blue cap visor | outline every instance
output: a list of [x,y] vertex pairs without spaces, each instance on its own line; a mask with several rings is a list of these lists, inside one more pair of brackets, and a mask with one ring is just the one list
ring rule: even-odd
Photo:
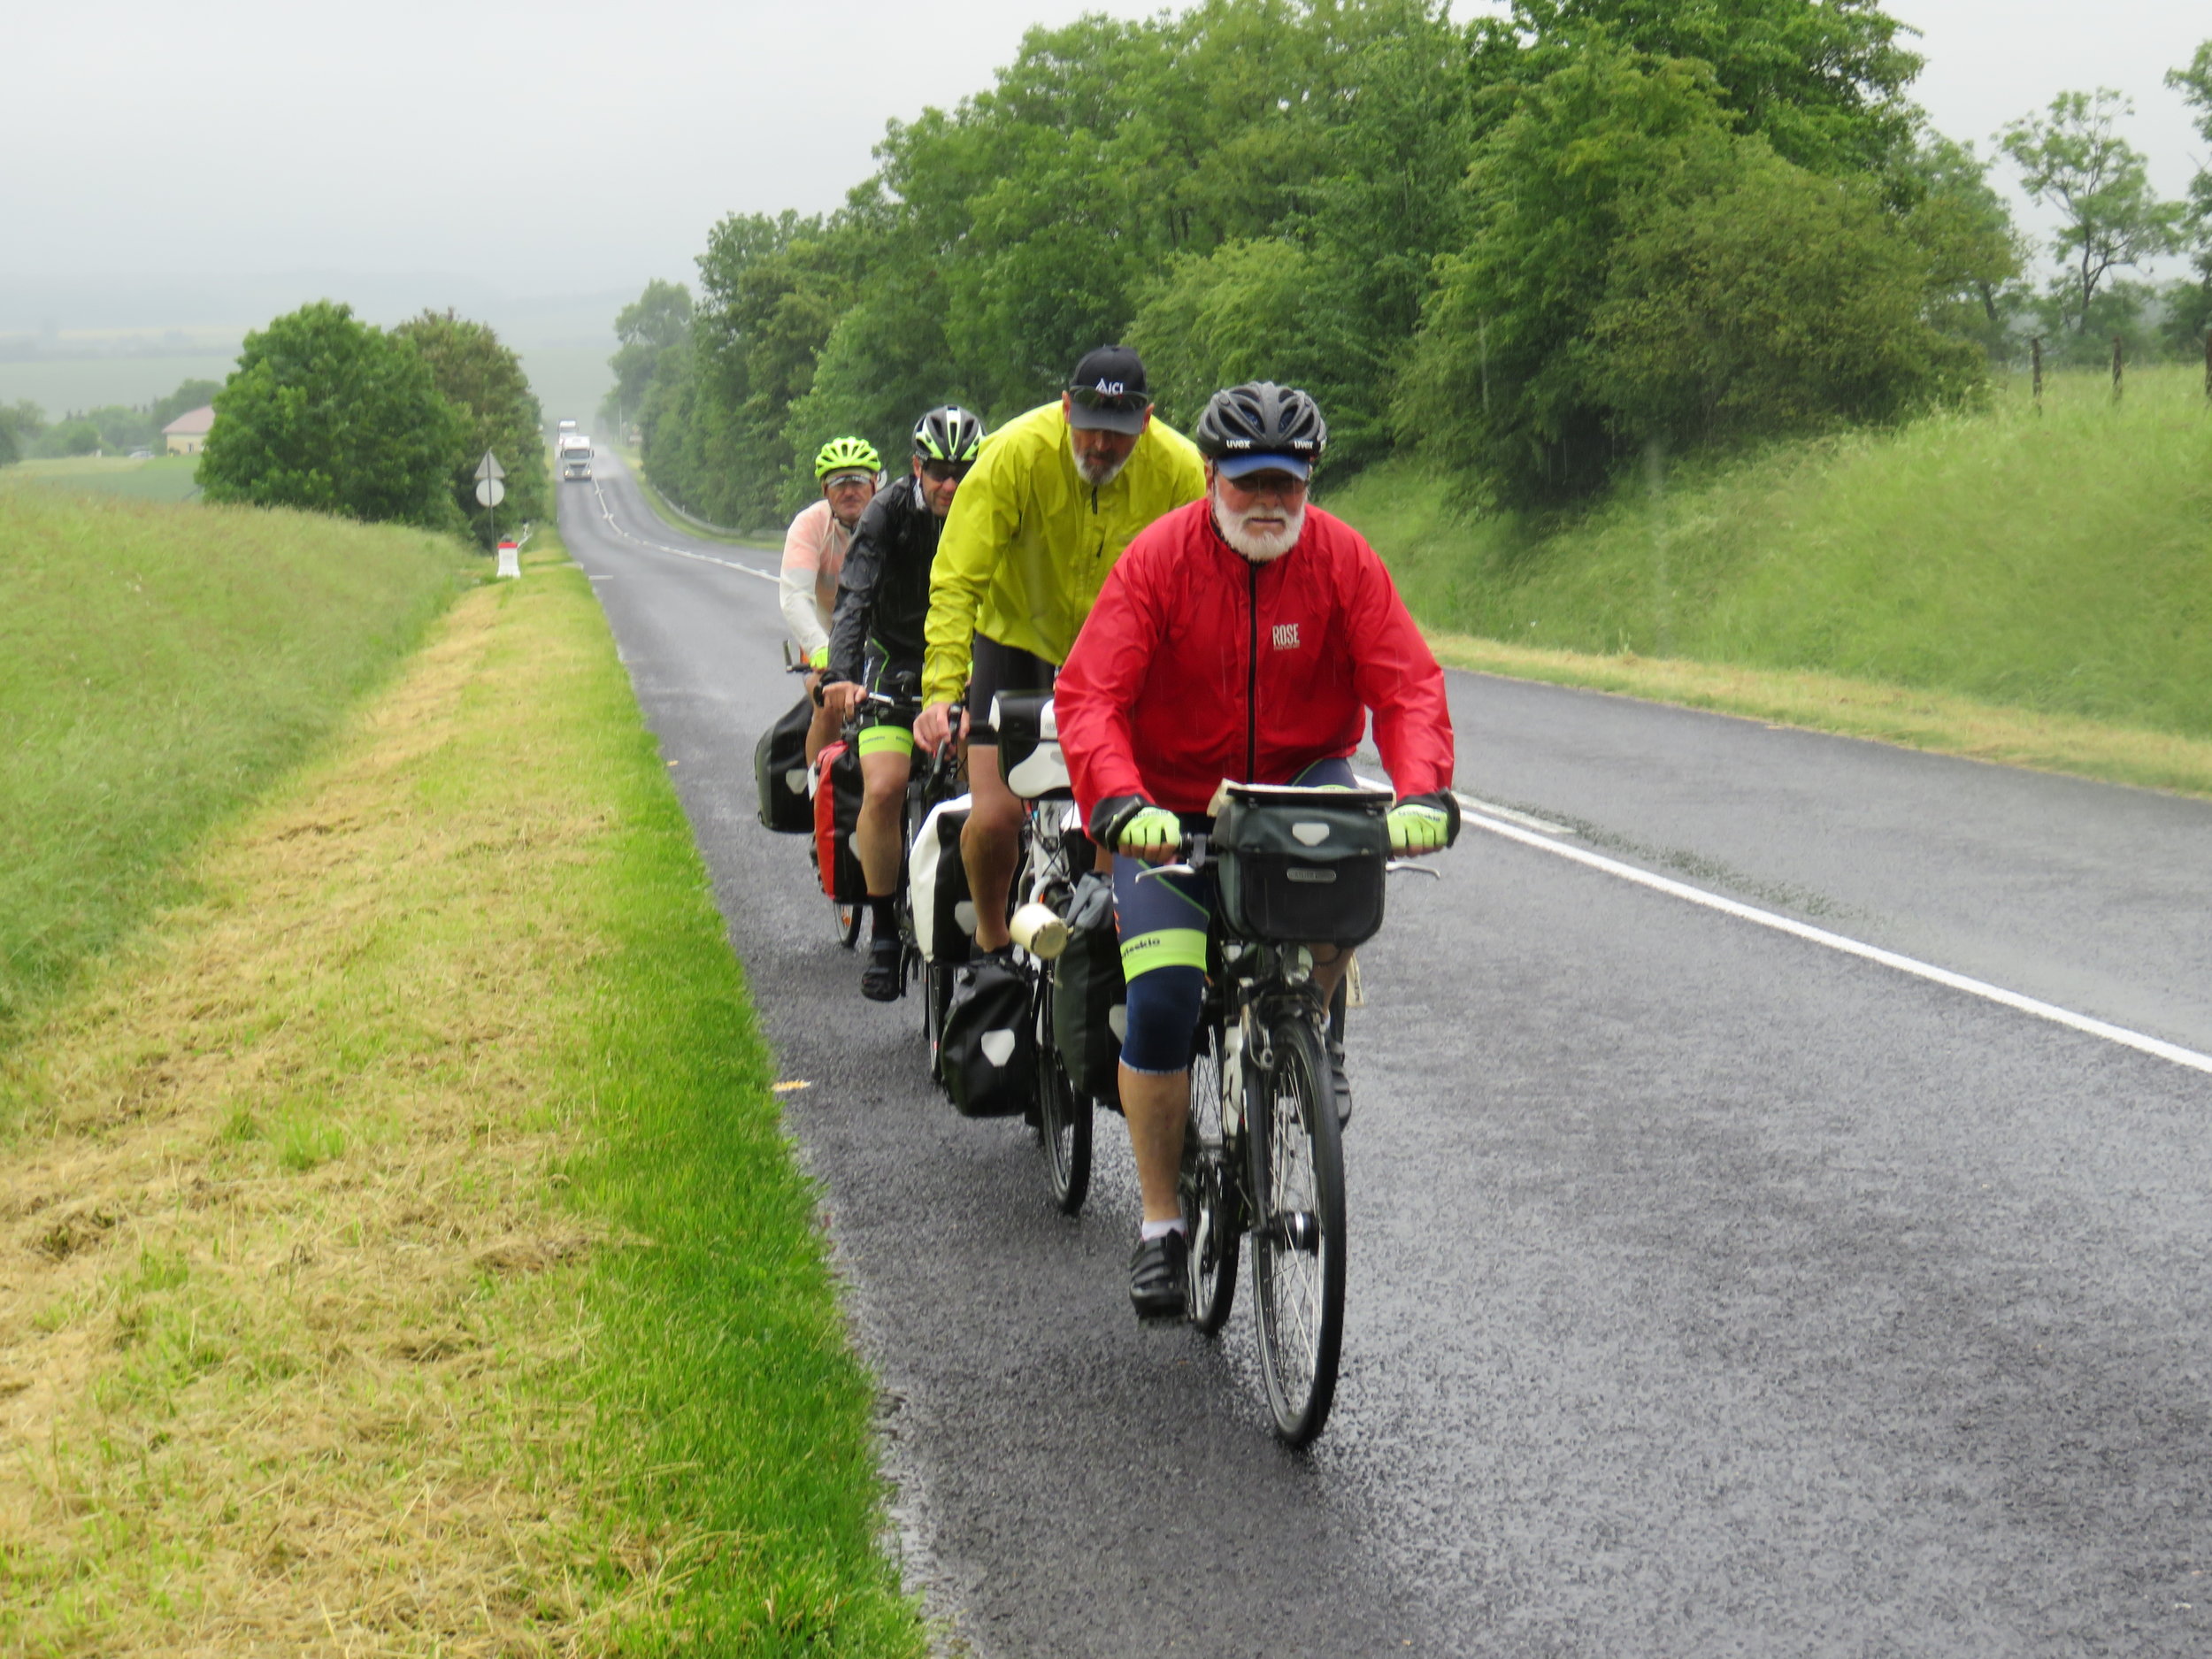
[[1216,462],[1217,471],[1225,476],[1236,480],[1257,472],[1279,471],[1303,480],[1310,477],[1310,465],[1306,460],[1291,455],[1276,453],[1253,453],[1223,457]]

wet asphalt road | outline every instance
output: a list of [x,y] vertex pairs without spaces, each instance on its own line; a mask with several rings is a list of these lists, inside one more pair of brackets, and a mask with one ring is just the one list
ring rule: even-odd
[[[1269,1436],[1243,1302],[1221,1342],[1133,1325],[1124,1283],[1136,1198],[1118,1119],[1101,1118],[1102,1173],[1080,1219],[1053,1214],[1025,1130],[959,1120],[925,1084],[918,1008],[864,1003],[798,841],[755,822],[751,742],[795,694],[778,654],[772,554],[688,541],[648,512],[611,457],[596,486],[563,486],[563,532],[599,594],[687,807],[786,1078],[790,1126],[818,1177],[864,1346],[887,1389],[887,1441],[910,1570],[956,1650],[991,1655],[2196,1655],[2212,1651],[2211,1076],[1663,895],[1479,831],[1449,856],[1446,881],[1400,888],[1386,933],[1362,953],[1370,1005],[1354,1025],[1350,1286],[1344,1376],[1328,1433],[1309,1454],[1286,1454]],[[1579,846],[2188,1048],[2212,1049],[2212,807],[1565,690],[1454,674],[1462,789],[1563,826]]]

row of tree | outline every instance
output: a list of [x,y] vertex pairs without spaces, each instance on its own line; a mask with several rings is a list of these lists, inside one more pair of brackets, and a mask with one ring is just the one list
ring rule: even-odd
[[[236,370],[212,398],[216,417],[196,473],[207,501],[292,507],[374,521],[397,521],[471,534],[487,547],[526,520],[545,518],[551,502],[541,410],[514,352],[486,325],[429,310],[387,332],[356,319],[349,305],[325,301],[303,306],[246,337]],[[475,470],[487,450],[496,455],[506,472],[504,502],[488,511],[475,501]]]
[[50,422],[42,406],[27,398],[0,408],[0,465],[33,457],[54,458],[105,454],[127,454],[140,449],[159,449],[162,428],[179,415],[208,403],[220,387],[215,380],[187,379],[172,393],[146,406],[111,405],[65,413],[58,420]]
[[[1921,63],[1874,0],[1731,0],[1658,8],[1640,0],[1516,0],[1508,17],[1456,26],[1441,0],[1208,0],[1180,14],[1034,30],[988,92],[887,130],[875,172],[830,216],[731,216],[711,231],[697,293],[657,281],[618,320],[616,419],[641,427],[649,476],[683,505],[733,526],[771,524],[811,492],[805,461],[826,436],[851,430],[895,445],[918,409],[950,398],[1001,419],[1048,396],[1089,345],[1124,338],[1144,350],[1164,415],[1187,425],[1212,388],[1260,373],[1308,386],[1325,403],[1339,466],[1409,451],[1472,469],[1494,499],[1532,502],[1580,495],[1651,439],[1684,446],[1898,416],[1977,393],[1992,357],[2023,330],[2101,335],[2145,294],[2116,273],[2193,240],[2204,280],[2164,300],[2177,331],[2212,287],[2212,184],[2183,206],[2150,199],[2113,95],[2068,96],[2002,136],[2032,192],[2070,213],[2063,279],[2039,296],[2021,279],[2026,248],[1973,150],[1932,132],[1907,96]],[[2176,79],[2212,126],[2212,47]]]

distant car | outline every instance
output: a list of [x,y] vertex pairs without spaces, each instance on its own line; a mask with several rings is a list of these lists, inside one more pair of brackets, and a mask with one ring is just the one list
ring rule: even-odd
[[149,460],[153,458],[153,451],[150,449],[141,448],[131,451],[128,457],[133,460]]

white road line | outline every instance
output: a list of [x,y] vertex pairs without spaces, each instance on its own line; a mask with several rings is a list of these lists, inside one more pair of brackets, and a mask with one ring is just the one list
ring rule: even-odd
[[765,572],[741,563],[649,541],[626,529],[614,518],[596,477],[592,480],[603,518],[613,534],[637,545],[678,557],[735,571],[773,583],[780,583],[780,573]]
[[1510,822],[1547,835],[1565,836],[1575,833],[1571,829],[1509,808],[1456,791],[1455,795],[1463,811],[1478,812]]
[[2212,1056],[1768,911],[1716,895],[1532,832],[1501,818],[1463,810],[1463,823],[1669,895],[1854,956],[1858,957],[2207,1074],[2212,1074]]

